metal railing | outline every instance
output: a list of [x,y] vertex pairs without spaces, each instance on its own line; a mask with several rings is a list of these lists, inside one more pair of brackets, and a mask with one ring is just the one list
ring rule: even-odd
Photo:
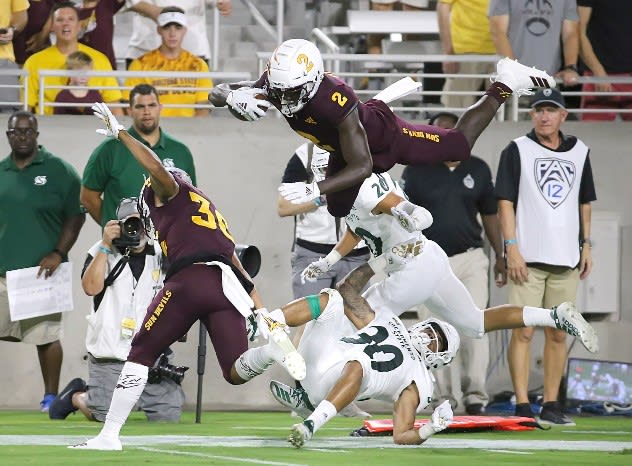
[[[46,107],[88,106],[92,104],[67,104],[45,101],[45,93],[47,89],[66,89],[125,90],[131,90],[133,86],[125,86],[125,81],[129,78],[145,78],[149,80],[156,78],[211,79],[224,82],[248,80],[252,79],[251,73],[245,72],[171,72],[149,71],[92,71],[48,70],[39,70],[38,114],[44,114]],[[97,77],[115,77],[120,83],[116,86],[87,86],[81,87],[65,85],[52,85],[46,83],[46,77],[78,77],[76,76]],[[166,108],[214,108],[209,104],[162,104]],[[196,92],[202,90],[210,92],[211,87],[185,86],[178,86],[177,91],[183,91]],[[175,87],[165,86],[155,86],[158,92],[165,91],[173,91]],[[126,103],[107,103],[113,107],[126,107]],[[24,78],[24,82],[29,81]]]
[[[4,70],[0,70],[0,77],[16,77],[16,84],[0,84],[0,89],[14,89],[23,96],[28,95],[28,79],[29,73],[22,69],[8,69]],[[11,107],[16,108],[20,107],[24,110],[28,110],[27,99],[22,97],[22,100],[14,101],[0,101],[0,107]]]

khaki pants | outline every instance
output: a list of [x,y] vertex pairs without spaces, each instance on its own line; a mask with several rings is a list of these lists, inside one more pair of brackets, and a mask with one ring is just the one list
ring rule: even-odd
[[[490,84],[489,77],[483,78],[446,78],[443,91],[471,91],[475,92],[482,88],[486,88]],[[446,107],[463,108],[467,108],[474,104],[480,97],[480,95],[473,94],[471,95],[443,95],[440,102]],[[463,74],[490,74],[494,72],[495,68],[495,63],[465,62],[461,62],[459,72]]]
[[5,277],[0,277],[0,340],[12,341],[38,345],[44,345],[61,339],[62,334],[61,319],[63,314],[59,313],[13,322],[10,318],[9,304]]

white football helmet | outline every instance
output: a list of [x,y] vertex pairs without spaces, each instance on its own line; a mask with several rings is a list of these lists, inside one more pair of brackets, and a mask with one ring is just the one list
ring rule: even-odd
[[[429,318],[414,325],[408,329],[413,347],[416,349],[428,369],[436,369],[448,365],[457,354],[460,344],[460,337],[455,327],[448,323],[435,318]],[[433,341],[436,342],[437,351],[432,351],[429,346]]]
[[291,39],[282,43],[273,53],[268,62],[267,69],[269,87],[268,92],[269,97],[280,103],[282,113],[286,116],[291,116],[301,110],[304,106],[316,93],[324,75],[324,64],[319,50],[312,42],[301,39]]
[[329,152],[314,145],[311,162],[311,169],[313,173],[315,182],[319,182],[324,180],[325,178],[327,168],[330,154]]

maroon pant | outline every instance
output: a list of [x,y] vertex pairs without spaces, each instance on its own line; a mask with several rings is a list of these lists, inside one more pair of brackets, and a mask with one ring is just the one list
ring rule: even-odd
[[245,319],[225,296],[222,289],[221,268],[202,264],[194,264],[181,270],[167,280],[163,288],[149,306],[141,328],[132,341],[131,350],[126,360],[151,367],[162,352],[186,333],[198,319],[206,326],[225,379],[230,382],[230,369],[239,356],[248,349]]
[[[390,170],[395,164],[410,165],[416,165],[455,160],[466,160],[470,155],[471,148],[465,136],[458,129],[445,129],[434,126],[422,124],[413,124],[394,115],[383,102],[372,100],[366,103],[377,110],[370,114],[371,121],[366,121],[367,134],[373,165],[373,172],[380,173]],[[361,187],[361,183],[347,189],[326,195],[328,210],[334,217],[344,217],[349,213]],[[330,157],[327,173],[328,178],[347,166],[341,153],[336,153]]]

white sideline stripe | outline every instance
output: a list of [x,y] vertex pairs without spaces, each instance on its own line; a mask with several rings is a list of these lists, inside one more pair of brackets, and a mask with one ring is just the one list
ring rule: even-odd
[[252,459],[218,455],[172,450],[167,450],[156,448],[142,447],[138,447],[139,450],[152,452],[165,453],[173,455],[198,457],[221,460],[247,463],[268,465],[275,466],[307,466],[306,464],[294,463],[288,463],[272,461]]
[[572,430],[570,431],[566,430],[561,431],[564,433],[579,434],[588,434],[611,435],[628,435],[626,436],[632,435],[632,432],[626,431],[607,431],[585,430]]
[[[464,438],[452,439],[440,435],[431,437],[425,444],[425,448],[450,449],[495,449],[520,450],[609,451],[614,452],[632,448],[632,441],[576,441],[530,440],[503,440],[469,439]],[[252,436],[203,436],[166,435],[162,436],[121,436],[124,447],[148,447],[160,445],[176,445],[181,448],[188,446],[205,447],[209,448],[216,447],[246,448],[263,447],[289,448],[287,440],[278,438],[267,438]],[[407,446],[395,445],[390,437],[317,437],[309,442],[308,448],[337,449],[413,448],[420,448],[417,446]],[[87,436],[46,435],[0,435],[0,446],[66,446],[84,442]]]
[[532,452],[526,452],[515,450],[511,450],[491,449],[485,449],[485,451],[501,453],[515,454],[526,455],[530,455],[535,454]]

